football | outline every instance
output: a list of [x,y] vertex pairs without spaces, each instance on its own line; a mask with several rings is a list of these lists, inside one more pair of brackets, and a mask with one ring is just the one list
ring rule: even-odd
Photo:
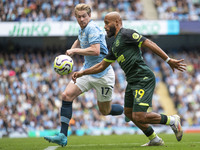
[[55,72],[59,74],[60,75],[66,75],[70,73],[71,71],[72,73],[73,67],[73,60],[70,56],[66,55],[60,55],[56,57],[54,61],[54,68]]

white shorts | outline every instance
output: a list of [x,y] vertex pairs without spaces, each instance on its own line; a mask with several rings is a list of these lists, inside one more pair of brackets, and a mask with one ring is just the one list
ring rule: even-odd
[[112,68],[108,70],[107,74],[100,78],[95,78],[89,75],[86,75],[76,79],[76,84],[82,92],[85,92],[93,88],[96,90],[97,96],[97,100],[100,102],[111,101],[112,99],[113,90],[115,82],[115,75],[113,69],[114,68]]

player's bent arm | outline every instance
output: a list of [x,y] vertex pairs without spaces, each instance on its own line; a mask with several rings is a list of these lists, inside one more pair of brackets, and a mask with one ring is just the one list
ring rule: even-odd
[[105,70],[111,63],[109,62],[107,62],[103,60],[101,62],[95,65],[90,68],[87,69],[83,71],[83,75],[96,74],[101,72]]
[[78,48],[78,49],[75,50],[75,54],[83,55],[88,56],[88,55],[93,56],[98,56],[100,53],[100,44],[98,43],[96,44],[90,45],[90,47],[83,49]]
[[74,72],[72,76],[72,80],[75,82],[77,81],[75,80],[79,77],[84,76],[82,75],[96,74],[101,72],[105,70],[111,63],[112,62],[107,62],[103,60],[101,62],[95,65],[90,68],[83,70],[82,70],[78,72]]
[[80,43],[78,39],[76,40],[75,41],[72,46],[71,49],[76,48],[80,48]]
[[166,61],[169,57],[168,56],[157,44],[152,41],[148,39],[147,39],[142,43],[142,47],[147,47],[153,52],[159,56],[164,60]]

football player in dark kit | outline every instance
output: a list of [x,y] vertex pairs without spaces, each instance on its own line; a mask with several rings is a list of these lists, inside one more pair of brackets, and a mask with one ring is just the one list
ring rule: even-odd
[[155,86],[155,78],[154,74],[151,70],[145,63],[142,56],[141,47],[147,47],[153,52],[159,56],[168,63],[173,71],[176,69],[180,71],[186,71],[186,64],[182,63],[184,61],[183,59],[179,60],[169,58],[167,54],[155,43],[141,35],[135,31],[130,29],[126,29],[122,27],[122,20],[118,12],[111,12],[106,15],[104,21],[105,25],[104,27],[107,33],[107,36],[110,37],[114,36],[115,38],[110,51],[108,55],[98,64],[90,68],[83,71],[76,72],[71,76],[75,83],[76,79],[84,75],[97,73],[102,71],[109,66],[112,62],[117,61],[125,73],[128,84],[126,88],[124,102],[124,110],[126,117],[130,119],[134,124],[142,130],[144,134],[148,137],[150,141],[142,146],[157,146],[164,145],[164,141],[155,133],[153,129],[149,124],[158,124],[169,125],[173,130],[178,141],[181,141],[183,133],[180,121],[180,116],[176,115],[169,116],[152,112],[147,112],[147,110],[152,104],[152,98]]

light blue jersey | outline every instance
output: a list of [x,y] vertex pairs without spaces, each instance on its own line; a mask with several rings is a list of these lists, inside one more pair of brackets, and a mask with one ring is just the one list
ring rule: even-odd
[[[90,21],[87,26],[83,29],[80,29],[79,31],[78,40],[79,38],[81,48],[85,49],[86,48],[91,47],[89,46],[95,44],[100,43],[100,55],[98,56],[84,56],[85,61],[84,64],[83,68],[84,70],[93,66],[98,63],[102,61],[104,57],[108,54],[107,44],[106,43],[105,36],[102,30],[95,24],[93,20],[90,20]],[[107,73],[111,66],[110,66],[104,70],[104,71],[97,74],[90,75],[97,78],[99,78],[103,76]]]

